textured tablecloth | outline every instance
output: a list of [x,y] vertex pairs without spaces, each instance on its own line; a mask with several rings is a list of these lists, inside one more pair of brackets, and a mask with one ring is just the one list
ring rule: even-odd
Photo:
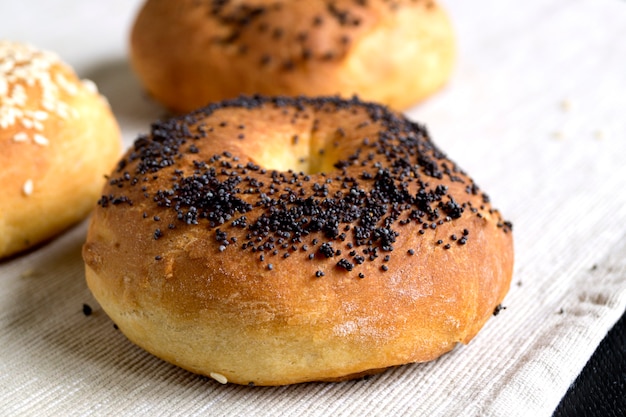
[[[316,383],[274,388],[225,386],[162,362],[128,342],[99,307],[85,286],[80,251],[86,228],[84,222],[38,250],[0,263],[0,415],[117,415],[302,415],[550,416],[603,337],[626,309],[626,12],[626,2],[617,0],[488,0],[481,2],[446,0],[459,36],[459,59],[454,78],[445,91],[407,113],[428,126],[436,143],[475,179],[514,226],[516,264],[513,284],[501,311],[473,341],[430,363],[402,366],[366,380],[332,384]],[[88,2],[61,0],[8,2],[0,4],[0,37],[29,42],[57,52],[84,77],[93,79],[111,102],[127,144],[163,111],[144,97],[129,69],[126,56],[128,31],[139,1]],[[93,307],[92,315],[83,315],[83,303]]]

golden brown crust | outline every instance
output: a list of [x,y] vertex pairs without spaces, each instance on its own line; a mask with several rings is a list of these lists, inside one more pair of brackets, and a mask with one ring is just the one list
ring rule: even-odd
[[105,99],[96,93],[94,83],[79,80],[71,69],[52,53],[40,51],[30,46],[14,42],[0,41],[0,167],[0,183],[3,187],[0,202],[0,257],[10,256],[52,237],[85,217],[94,208],[106,175],[121,153],[121,139],[118,127]]
[[359,1],[347,0],[325,1],[248,0],[244,1],[148,0],[138,14],[131,36],[131,63],[148,91],[154,98],[175,111],[189,111],[213,101],[235,97],[240,94],[299,95],[340,95],[347,97],[357,94],[364,99],[380,102],[403,110],[442,88],[451,74],[455,52],[453,34],[447,15],[436,2],[428,0],[404,0],[389,2],[378,0]]
[[511,229],[471,179],[433,145],[423,128],[377,105],[331,98],[300,99],[254,97],[218,103],[190,115],[153,125],[152,134],[137,140],[114,173],[95,212],[83,251],[89,286],[98,301],[129,339],[156,355],[189,370],[240,384],[277,385],[317,380],[336,380],[368,371],[413,362],[432,360],[453,348],[459,342],[468,343],[488,319],[508,291],[513,262]]

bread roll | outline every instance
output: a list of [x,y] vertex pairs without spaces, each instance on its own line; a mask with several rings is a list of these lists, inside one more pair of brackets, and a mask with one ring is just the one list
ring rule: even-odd
[[104,183],[104,175],[110,171],[121,154],[121,139],[118,126],[105,99],[99,95],[93,82],[79,80],[71,68],[55,55],[18,42],[0,41],[0,167],[0,182],[3,192],[0,201],[0,258],[15,254],[54,236],[85,217],[94,207]]

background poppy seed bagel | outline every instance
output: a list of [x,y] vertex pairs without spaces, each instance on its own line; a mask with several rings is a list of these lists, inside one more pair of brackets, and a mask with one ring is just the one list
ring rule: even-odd
[[367,1],[341,0],[251,0],[245,1],[147,0],[139,12],[133,26],[130,43],[131,64],[149,94],[171,110],[185,112],[218,100],[233,98],[240,94],[297,95],[339,95],[347,97],[357,94],[364,99],[382,103],[397,109],[404,109],[422,100],[441,88],[451,75],[455,54],[454,34],[447,15],[437,2],[429,0]]

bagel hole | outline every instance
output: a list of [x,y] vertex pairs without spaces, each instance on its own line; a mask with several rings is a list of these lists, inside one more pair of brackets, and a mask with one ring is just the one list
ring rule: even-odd
[[285,172],[289,171],[300,172],[310,175],[337,170],[334,165],[340,160],[338,143],[336,135],[330,135],[318,132],[300,132],[276,135],[261,148],[249,150],[249,155],[262,167],[266,169]]

